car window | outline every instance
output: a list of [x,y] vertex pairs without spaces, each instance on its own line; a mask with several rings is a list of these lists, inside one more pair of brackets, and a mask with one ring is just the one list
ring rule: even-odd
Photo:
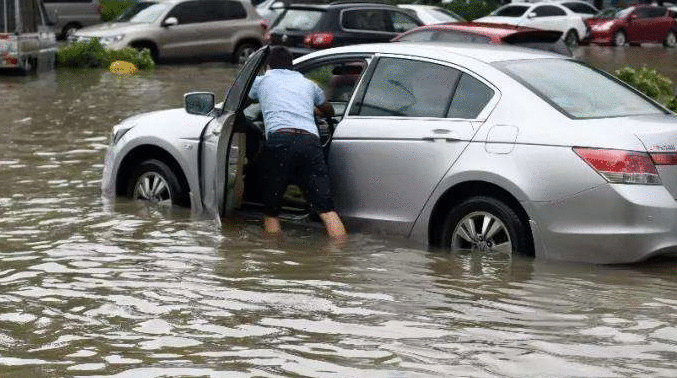
[[189,1],[177,4],[168,14],[167,17],[176,17],[180,25],[181,24],[187,24],[207,22],[220,21],[230,19],[231,16],[227,10],[225,1],[213,0],[206,1],[204,0],[199,1]]
[[494,16],[511,17],[521,17],[531,6],[514,5],[506,6],[497,10],[493,14]]
[[399,37],[398,41],[408,41],[412,42],[421,41],[430,41],[434,35],[438,32],[431,30],[417,30],[403,36]]
[[225,4],[225,19],[242,19],[248,17],[245,9],[241,2],[237,1],[226,1],[222,3]]
[[466,73],[463,73],[459,81],[458,85],[454,94],[452,102],[448,112],[447,117],[452,118],[475,119],[489,102],[494,95],[494,90],[489,87],[477,79]]
[[649,8],[648,17],[653,18],[663,17],[666,13],[666,9],[661,7],[651,7],[653,8]]
[[639,8],[632,14],[638,19],[642,19],[651,17],[651,12],[650,8],[646,8],[642,7],[643,8]]
[[449,31],[440,31],[434,40],[442,42],[453,42],[470,43],[474,43],[489,44],[491,41],[490,37],[468,33]]
[[365,116],[396,116],[419,117],[435,117],[442,118],[446,116],[451,96],[460,74],[458,70],[448,67],[432,63],[396,58],[383,58],[379,60],[359,108],[358,115]]
[[599,118],[664,113],[660,108],[618,81],[587,66],[582,63],[571,60],[538,59],[540,60],[516,61],[494,64],[499,68],[516,79],[556,108],[572,118]]
[[376,31],[386,32],[387,31],[392,31],[392,21],[389,16],[382,9],[353,9],[351,10],[345,10],[342,15],[341,20],[341,24],[344,29]]
[[572,3],[562,3],[561,5],[568,8],[574,12],[576,13],[583,14],[595,15],[597,12],[593,7],[584,3],[574,2],[570,2]]
[[399,33],[405,32],[420,25],[415,19],[408,15],[401,12],[395,11],[389,11],[389,13],[391,20],[392,29],[387,31],[393,31]]
[[285,30],[291,30],[306,31],[313,30],[321,19],[325,12],[320,10],[300,9],[287,9],[281,16],[277,18],[273,25],[274,28]]
[[312,67],[303,71],[304,76],[317,84],[324,91],[327,101],[332,102],[342,102],[346,103],[349,101],[362,73],[366,67],[366,61],[361,59],[347,61],[335,62]]
[[534,8],[532,12],[536,14],[536,17],[544,17],[561,16],[565,16],[566,12],[562,9],[555,6],[549,5],[544,5],[542,6],[538,6]]

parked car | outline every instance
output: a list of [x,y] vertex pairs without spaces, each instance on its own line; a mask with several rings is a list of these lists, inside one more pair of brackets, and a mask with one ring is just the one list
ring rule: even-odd
[[446,43],[469,43],[492,44],[506,44],[539,49],[569,56],[573,55],[571,51],[561,38],[563,32],[543,30],[506,24],[499,24],[467,22],[426,25],[413,29],[394,38],[392,42],[423,42]]
[[21,2],[13,0],[0,0],[0,69],[5,70],[9,69],[26,73],[36,70],[44,70],[53,69],[55,65],[55,58],[57,47],[54,33],[42,0],[22,0]]
[[567,8],[577,15],[581,16],[584,19],[590,18],[594,16],[600,12],[595,6],[590,3],[586,1],[578,0],[566,0],[562,1],[556,1],[555,3]]
[[586,28],[581,16],[576,14],[568,8],[556,3],[514,3],[500,7],[487,16],[479,18],[475,21],[480,22],[510,24],[520,26],[524,26],[547,30],[556,30],[562,32],[565,43],[571,47],[575,47],[581,38],[585,37],[586,33]]
[[677,22],[675,18],[675,13],[663,7],[643,5],[630,7],[617,12],[611,17],[597,17],[586,20],[586,23],[590,29],[589,39],[591,43],[606,45],[622,46],[628,43],[632,44],[651,43],[662,43],[667,47],[677,47]]
[[321,49],[332,47],[371,42],[387,42],[401,33],[424,24],[412,12],[385,3],[335,2],[328,4],[295,4],[289,5],[273,24],[270,31],[265,36],[264,43],[272,45],[283,45],[289,48],[296,57]]
[[402,8],[412,10],[421,21],[426,25],[443,23],[448,22],[462,22],[466,21],[463,17],[445,8],[437,6],[417,4],[399,4],[398,6]]
[[99,0],[44,0],[45,6],[48,12],[50,19],[55,23],[54,29],[60,39],[65,39],[76,30],[84,27],[93,25],[101,22],[101,9]]
[[229,58],[234,62],[244,62],[248,56],[261,46],[261,42],[266,25],[264,20],[258,15],[249,0],[153,0],[138,2],[129,7],[114,21],[80,29],[69,37],[70,42],[82,41],[97,38],[106,48],[117,49],[129,46],[140,49],[148,47],[154,60],[172,58]]
[[[506,46],[389,43],[353,45],[319,51],[294,60],[295,69],[318,83],[337,112],[331,121],[318,123],[327,154],[337,210],[352,230],[371,230],[404,236],[433,248],[483,254],[534,254],[541,258],[604,263],[626,263],[677,250],[677,116],[620,80],[569,58],[536,50]],[[186,93],[184,108],[136,115],[115,125],[103,169],[102,194],[190,206],[197,212],[219,215],[238,209],[255,209],[259,196],[258,176],[264,174],[256,163],[263,138],[262,123],[256,104],[247,107],[247,94],[255,76],[263,69],[268,48],[259,49],[242,68],[221,104],[215,105],[214,93]],[[285,211],[306,212],[304,205],[290,201]]]

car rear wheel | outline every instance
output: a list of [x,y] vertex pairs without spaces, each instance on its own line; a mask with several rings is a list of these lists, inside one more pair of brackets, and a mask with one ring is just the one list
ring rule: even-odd
[[532,251],[529,234],[524,223],[512,208],[496,198],[484,196],[476,196],[464,200],[452,208],[447,216],[443,226],[442,245],[444,249],[454,252],[467,252],[491,255],[504,255],[511,256],[517,254],[531,255]]
[[670,30],[667,34],[665,39],[663,43],[664,46],[670,48],[677,46],[677,34],[674,30]]
[[568,31],[565,37],[564,41],[567,46],[571,49],[572,49],[577,47],[579,43],[579,39],[578,34],[575,29],[574,31],[573,29]]
[[238,46],[234,53],[233,52],[232,62],[238,64],[244,64],[251,54],[257,51],[258,46],[252,43],[245,42]]
[[182,189],[176,175],[168,165],[161,161],[153,159],[149,159],[144,161],[136,167],[129,179],[127,187],[127,197],[136,200],[143,200],[166,205],[170,205],[175,204],[180,205],[186,202],[186,194]]
[[625,33],[621,29],[614,34],[613,44],[616,46],[624,46],[627,42],[627,38]]

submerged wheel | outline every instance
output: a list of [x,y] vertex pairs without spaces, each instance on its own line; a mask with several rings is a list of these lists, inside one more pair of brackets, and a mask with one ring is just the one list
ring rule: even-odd
[[565,44],[571,49],[576,48],[579,44],[579,39],[578,34],[575,29],[574,31],[573,29],[568,31],[564,39]]
[[677,46],[677,34],[674,30],[670,30],[667,34],[665,40],[664,38],[663,44],[665,47],[672,48],[676,46]]
[[477,196],[466,199],[452,208],[444,222],[442,240],[442,245],[444,249],[455,252],[466,252],[486,254],[498,254],[511,256],[517,254],[532,255],[531,240],[525,224],[511,207],[496,198],[483,196]]
[[232,62],[238,64],[244,64],[251,54],[257,51],[258,46],[252,43],[245,42],[238,46],[233,54],[232,58]]
[[165,205],[185,205],[187,202],[187,194],[181,187],[177,177],[170,167],[160,160],[150,159],[144,161],[136,167],[130,177],[127,186],[127,197],[137,200],[144,200]]
[[625,33],[621,29],[614,34],[613,42],[614,46],[624,46],[627,42],[627,38]]

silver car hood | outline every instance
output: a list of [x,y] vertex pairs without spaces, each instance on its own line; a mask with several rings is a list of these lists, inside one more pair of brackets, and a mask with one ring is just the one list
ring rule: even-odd
[[135,130],[135,134],[140,135],[146,134],[158,136],[164,139],[198,139],[204,127],[213,117],[209,116],[188,114],[183,108],[177,108],[175,109],[163,110],[135,115],[125,119],[118,125],[122,126],[133,127]]
[[75,32],[74,36],[91,37],[95,37],[110,36],[131,33],[141,29],[147,29],[151,25],[147,23],[115,22],[108,22],[83,28]]

